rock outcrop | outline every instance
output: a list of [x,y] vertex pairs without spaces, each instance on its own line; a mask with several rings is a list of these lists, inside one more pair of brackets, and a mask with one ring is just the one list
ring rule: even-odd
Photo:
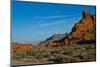
[[71,31],[68,35],[61,39],[57,41],[49,42],[47,42],[49,43],[45,45],[48,46],[58,46],[61,45],[59,46],[64,45],[70,45],[79,44],[83,44],[87,43],[85,44],[94,43],[96,42],[96,15],[93,15],[91,14],[87,11],[83,11],[83,15],[81,20],[73,26],[72,30]]
[[14,50],[15,52],[18,51],[29,51],[33,49],[31,48],[35,47],[31,44],[26,44],[16,43],[12,43],[13,52]]
[[51,42],[59,40],[63,38],[68,34],[66,33],[64,34],[55,34],[48,38],[44,41],[40,42],[39,45],[43,45],[49,43],[47,42]]

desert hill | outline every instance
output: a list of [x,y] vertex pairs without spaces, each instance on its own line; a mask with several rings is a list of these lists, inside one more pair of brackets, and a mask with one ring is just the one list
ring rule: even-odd
[[96,35],[95,37],[96,33],[95,30],[96,32],[96,15],[93,15],[91,14],[87,11],[83,11],[82,15],[83,13],[83,15],[81,20],[74,25],[71,31],[68,35],[63,38],[59,40],[57,40],[50,42],[47,43],[46,46],[53,46],[66,45],[80,44],[84,44],[84,43],[88,44],[91,43],[95,43],[96,41]]
[[59,40],[65,37],[66,37],[67,33],[63,34],[55,34],[48,38],[44,41],[40,42],[39,45],[43,45],[49,43],[47,42],[51,42]]

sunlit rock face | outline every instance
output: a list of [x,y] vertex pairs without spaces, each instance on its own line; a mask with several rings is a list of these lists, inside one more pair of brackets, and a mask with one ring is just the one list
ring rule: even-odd
[[96,38],[95,33],[96,35],[96,15],[93,15],[89,13],[89,12],[85,10],[84,12],[83,10],[83,15],[81,20],[75,24],[74,25],[71,31],[68,35],[61,39],[57,41],[50,42],[49,44],[49,41],[47,45],[46,43],[46,46],[53,46],[66,45],[72,45],[77,44],[88,43],[86,44],[91,43],[95,43]]

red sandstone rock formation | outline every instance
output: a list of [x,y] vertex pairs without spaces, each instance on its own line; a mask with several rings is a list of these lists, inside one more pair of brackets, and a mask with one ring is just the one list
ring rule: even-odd
[[91,14],[87,11],[83,11],[83,16],[81,20],[73,26],[73,27],[70,33],[65,37],[57,41],[49,42],[51,43],[46,44],[46,46],[55,46],[68,45],[73,45],[77,43],[80,43],[78,44],[83,43],[95,43],[96,38],[95,34],[96,36],[96,15],[93,15]]

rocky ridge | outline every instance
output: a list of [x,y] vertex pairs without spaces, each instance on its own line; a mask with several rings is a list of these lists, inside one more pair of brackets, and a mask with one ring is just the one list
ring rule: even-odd
[[74,25],[70,33],[63,38],[62,39],[50,42],[47,43],[46,46],[56,46],[69,45],[79,44],[83,44],[88,43],[86,44],[92,43],[96,43],[96,15],[91,14],[87,11],[85,11],[87,10],[83,11],[82,15],[83,13],[83,15],[81,20]]

